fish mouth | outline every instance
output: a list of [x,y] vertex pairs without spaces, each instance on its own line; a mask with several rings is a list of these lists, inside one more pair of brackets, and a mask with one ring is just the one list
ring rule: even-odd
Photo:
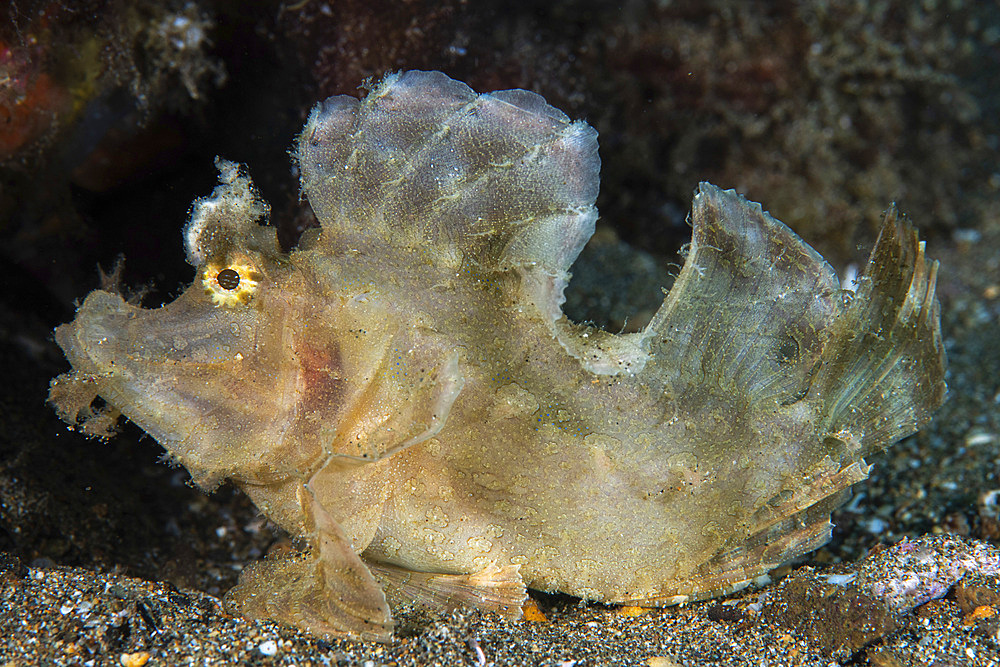
[[[158,441],[178,461],[187,468],[196,484],[210,490],[224,478],[242,476],[264,484],[287,476],[280,447],[272,458],[267,450],[281,444],[295,414],[298,374],[296,365],[265,366],[260,363],[274,357],[275,341],[260,333],[254,308],[233,310],[212,306],[199,290],[188,290],[174,301],[159,308],[145,309],[128,303],[119,295],[102,291],[91,292],[80,307],[74,320],[57,328],[55,338],[74,369],[52,381],[49,399],[62,418],[86,433],[107,437],[121,413]],[[96,397],[102,398],[106,407],[94,409],[91,404]]]
[[[109,405],[136,423],[164,445],[178,439],[185,440],[200,416],[212,408],[211,403],[199,394],[199,376],[233,360],[232,327],[211,308],[204,316],[181,298],[160,308],[146,309],[127,303],[120,295],[96,290],[86,298],[73,321],[56,328],[55,337],[74,370],[65,376],[64,385],[72,383],[78,386],[78,403],[87,394],[101,397]],[[220,330],[227,332],[228,340],[216,341]],[[207,323],[215,325],[209,330],[204,330]]]
[[91,292],[80,307],[74,321],[56,328],[55,339],[75,369],[101,377],[129,375],[131,370],[143,374],[169,365],[171,373],[182,372],[185,366],[214,366],[233,363],[251,353],[255,346],[256,330],[253,315],[249,312],[239,313],[198,303],[186,293],[174,301],[159,308],[147,309],[127,303],[120,295],[100,290]]
[[[55,339],[73,368],[51,381],[48,399],[62,419],[86,435],[105,438],[114,434],[121,410],[121,379],[115,377],[116,335],[130,315],[130,306],[118,295],[96,290],[80,305],[75,320],[57,327],[54,333]],[[99,396],[104,402],[100,404],[95,403]]]
[[91,293],[78,310],[76,318],[72,322],[59,326],[55,332],[55,339],[76,371],[97,377],[106,376],[114,373],[116,356],[120,362],[120,337],[128,319],[141,309],[128,304],[119,295],[99,290]]

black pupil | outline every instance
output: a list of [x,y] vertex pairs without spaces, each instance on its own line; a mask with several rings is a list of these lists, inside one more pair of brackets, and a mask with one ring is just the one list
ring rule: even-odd
[[234,270],[230,268],[227,268],[220,271],[217,276],[217,283],[223,288],[227,290],[234,290],[239,286],[240,280],[239,274]]

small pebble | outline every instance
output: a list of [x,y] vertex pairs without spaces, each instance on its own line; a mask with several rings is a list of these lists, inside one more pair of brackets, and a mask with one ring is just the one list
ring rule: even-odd
[[834,585],[844,586],[852,582],[856,579],[857,575],[856,573],[850,573],[844,574],[831,575],[827,577],[827,583]]
[[133,653],[125,653],[121,654],[119,661],[123,667],[142,667],[150,660],[150,653],[143,651],[139,652]]
[[258,649],[261,654],[265,656],[273,656],[277,654],[278,648],[277,643],[273,640],[266,640],[259,645]]
[[623,606],[618,609],[617,612],[620,616],[633,617],[644,615],[650,611],[650,609],[638,606]]
[[976,431],[968,434],[965,438],[965,444],[968,446],[975,446],[990,445],[996,442],[997,438],[996,434],[989,432]]
[[545,623],[549,621],[546,616],[532,599],[528,598],[522,606],[522,618],[526,621],[538,623]]

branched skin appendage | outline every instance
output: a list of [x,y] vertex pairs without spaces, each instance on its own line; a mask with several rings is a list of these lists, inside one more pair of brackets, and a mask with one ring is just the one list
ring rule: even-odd
[[[363,101],[342,95],[316,105],[295,149],[304,193],[322,225],[289,254],[280,251],[263,202],[243,169],[220,159],[220,187],[194,204],[183,239],[197,278],[177,300],[156,310],[141,309],[106,291],[95,291],[55,336],[74,369],[53,381],[50,399],[63,418],[93,434],[108,435],[119,412],[149,432],[208,490],[227,478],[241,487],[265,514],[309,546],[297,557],[268,559],[249,567],[226,600],[239,614],[282,620],[323,636],[344,635],[385,641],[393,630],[389,602],[413,601],[443,610],[466,604],[516,618],[527,586],[609,602],[666,605],[736,590],[766,571],[827,541],[830,515],[851,485],[868,477],[866,456],[917,430],[944,399],[944,360],[935,295],[936,267],[901,214],[889,209],[876,247],[850,299],[825,261],[784,225],[735,193],[703,183],[696,192],[691,218],[694,233],[682,270],[653,321],[640,333],[619,336],[567,321],[561,310],[569,268],[593,231],[600,164],[595,133],[524,90],[479,94],[439,73],[409,72],[386,77]],[[98,395],[111,407],[97,414],[89,406]]]

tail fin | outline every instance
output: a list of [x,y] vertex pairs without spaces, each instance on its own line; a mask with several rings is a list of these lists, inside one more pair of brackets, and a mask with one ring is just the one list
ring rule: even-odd
[[881,231],[857,290],[844,311],[831,325],[830,340],[823,352],[821,366],[814,381],[814,391],[824,399],[820,430],[832,438],[852,437],[860,442],[861,455],[879,450],[914,432],[929,419],[933,410],[943,402],[946,391],[944,380],[945,361],[935,289],[938,262],[926,260],[923,244],[909,223],[893,206],[885,213]]

